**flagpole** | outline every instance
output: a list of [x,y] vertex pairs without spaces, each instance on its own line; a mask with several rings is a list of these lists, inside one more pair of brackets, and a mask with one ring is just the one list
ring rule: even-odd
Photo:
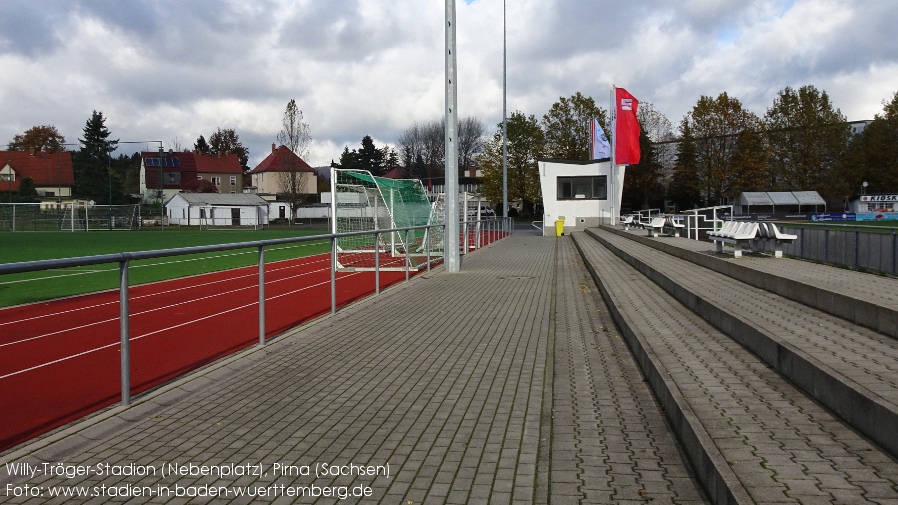
[[614,226],[615,191],[615,187],[614,182],[615,178],[616,158],[616,152],[617,134],[616,123],[617,119],[615,97],[616,86],[612,85],[610,100],[611,125],[611,155],[610,178],[609,186],[610,190],[611,211],[610,222],[611,226]]

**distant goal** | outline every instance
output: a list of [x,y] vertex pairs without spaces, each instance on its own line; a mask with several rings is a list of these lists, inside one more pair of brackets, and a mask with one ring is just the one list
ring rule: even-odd
[[82,202],[69,202],[65,203],[45,202],[43,203],[26,203],[0,204],[0,231],[89,231],[112,230],[138,230],[141,225],[140,204],[118,205],[92,205]]
[[[421,181],[409,179],[391,179],[373,176],[369,171],[333,168],[332,173],[332,232],[337,233],[371,231],[440,224]],[[443,255],[443,233],[440,227],[403,232],[382,232],[375,241],[374,233],[340,238],[337,242],[337,254],[338,270],[374,270],[376,262],[383,270],[404,270],[407,262],[409,269],[419,269],[426,266],[429,254],[431,262],[440,261]]]

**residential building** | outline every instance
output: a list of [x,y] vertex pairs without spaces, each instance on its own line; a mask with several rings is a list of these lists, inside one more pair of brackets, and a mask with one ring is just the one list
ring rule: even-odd
[[37,151],[33,149],[29,151],[0,151],[0,192],[17,192],[22,179],[28,177],[32,179],[39,196],[45,200],[70,199],[74,185],[74,175],[71,152],[65,151],[59,152]]
[[140,191],[146,203],[160,200],[167,201],[180,192],[190,190],[198,180],[206,180],[211,182],[219,193],[227,194],[234,193],[242,193],[242,168],[238,155],[229,153],[211,155],[194,152],[172,152],[162,153],[152,151],[141,153],[140,184]]
[[272,143],[272,152],[249,173],[251,177],[251,186],[250,191],[262,195],[274,195],[290,193],[289,176],[293,173],[297,174],[296,186],[298,194],[317,194],[317,175],[314,169],[286,146],[282,145],[278,147]]

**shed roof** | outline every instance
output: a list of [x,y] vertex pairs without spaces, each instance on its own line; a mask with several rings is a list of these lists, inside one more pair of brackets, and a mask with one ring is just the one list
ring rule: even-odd
[[268,202],[255,194],[236,194],[226,193],[222,194],[216,193],[177,193],[169,202],[169,203],[176,198],[181,198],[190,205],[208,205],[231,206],[268,206]]

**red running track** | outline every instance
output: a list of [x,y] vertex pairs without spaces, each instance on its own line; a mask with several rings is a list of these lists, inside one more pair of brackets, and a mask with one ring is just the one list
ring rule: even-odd
[[[0,452],[121,400],[119,291],[112,291],[9,308],[0,310]],[[130,287],[131,395],[140,393],[217,359],[258,342],[258,267],[250,267]],[[272,336],[330,311],[330,256],[326,254],[265,265],[266,336]],[[338,272],[336,286],[338,307],[375,292],[374,272]],[[381,272],[381,287],[405,280],[405,272]]]

